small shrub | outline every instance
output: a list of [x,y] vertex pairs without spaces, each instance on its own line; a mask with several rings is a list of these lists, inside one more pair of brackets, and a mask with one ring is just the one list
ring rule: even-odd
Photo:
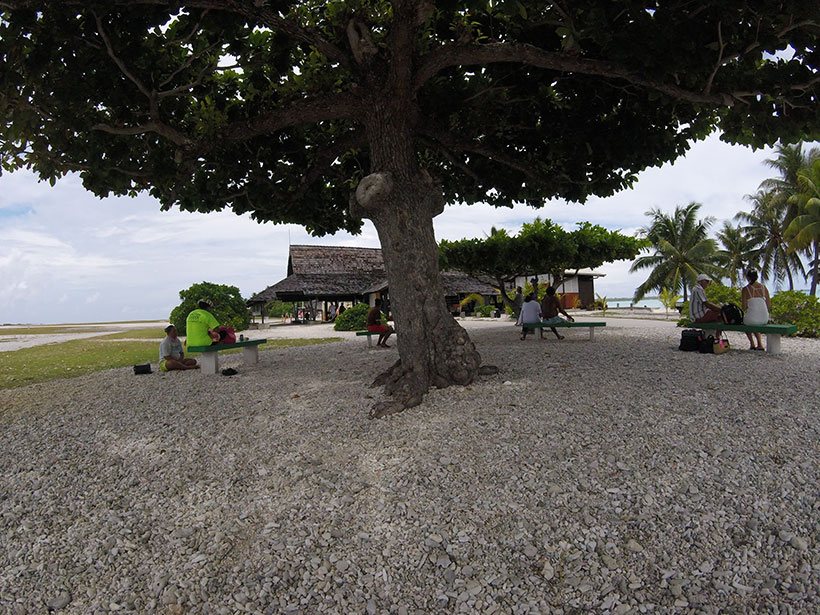
[[472,303],[475,302],[476,307],[483,306],[485,302],[484,297],[476,293],[473,293],[466,296],[459,302],[459,306],[463,309],[468,306]]
[[596,293],[596,298],[593,304],[593,309],[601,311],[604,317],[608,308],[607,297]]
[[476,315],[483,317],[490,317],[496,309],[495,305],[488,304],[480,306],[476,310]]
[[266,304],[264,308],[266,316],[277,317],[289,316],[293,311],[294,303],[275,300]]
[[366,317],[370,308],[367,303],[358,303],[352,307],[348,308],[341,314],[337,316],[334,322],[334,330],[339,331],[356,331],[366,329]]
[[237,287],[206,282],[202,282],[193,285],[187,289],[180,291],[181,304],[174,308],[170,315],[170,322],[175,325],[180,336],[187,335],[186,325],[187,315],[197,307],[197,303],[200,298],[206,298],[212,301],[213,307],[210,311],[221,325],[227,325],[232,327],[238,332],[247,329],[251,321],[250,313]]
[[670,309],[674,310],[676,308],[677,302],[681,299],[681,295],[676,294],[674,290],[663,288],[659,295],[659,300],[664,306],[666,310],[667,317]]
[[772,297],[770,318],[773,323],[782,324],[795,324],[797,328],[797,335],[805,337],[818,337],[820,333],[820,302],[816,296],[812,296],[798,291],[781,291]]

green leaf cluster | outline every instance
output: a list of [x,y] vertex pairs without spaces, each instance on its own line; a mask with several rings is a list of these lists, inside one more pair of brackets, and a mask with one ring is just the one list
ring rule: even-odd
[[773,323],[786,324],[795,324],[798,330],[796,335],[806,337],[820,337],[820,300],[816,297],[797,291],[781,291],[772,297],[770,318]]
[[452,241],[444,240],[439,243],[440,264],[443,269],[456,269],[478,277],[492,280],[500,289],[504,281],[517,275],[553,274],[553,277],[563,277],[564,272],[597,267],[606,262],[632,258],[647,244],[642,240],[586,222],[579,223],[574,231],[568,231],[552,221],[537,218],[531,223],[526,223],[516,235],[510,235],[504,230],[494,230],[488,237]]
[[186,335],[186,320],[189,313],[197,308],[198,301],[203,298],[211,301],[213,307],[210,311],[221,325],[231,326],[238,332],[247,329],[250,323],[251,315],[237,287],[212,283],[203,281],[179,292],[181,303],[173,309],[170,315],[170,322],[175,325],[180,336]]
[[279,317],[288,316],[292,314],[295,304],[291,302],[285,302],[278,300],[274,300],[267,303],[264,307],[266,315],[273,317]]
[[334,330],[339,331],[353,331],[364,330],[366,327],[366,319],[369,308],[368,304],[364,303],[358,303],[337,316],[334,322]]

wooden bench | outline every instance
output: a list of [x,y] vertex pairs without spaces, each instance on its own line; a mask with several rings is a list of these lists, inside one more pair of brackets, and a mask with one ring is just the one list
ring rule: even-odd
[[565,321],[562,322],[551,324],[545,322],[533,323],[529,323],[523,326],[534,329],[553,328],[583,328],[585,327],[589,329],[589,339],[594,340],[594,329],[598,327],[606,327],[606,322],[576,322]]
[[734,324],[710,323],[691,323],[692,328],[699,328],[703,330],[705,335],[715,335],[716,330],[725,331],[736,331],[746,333],[760,333],[766,335],[766,351],[771,354],[779,354],[781,351],[781,335],[791,335],[797,333],[797,326],[792,324],[776,324],[756,325]]
[[250,340],[238,341],[232,344],[215,344],[208,346],[188,346],[186,350],[190,353],[202,353],[200,364],[203,373],[211,374],[215,374],[219,371],[218,352],[222,350],[227,350],[239,348],[243,348],[243,361],[246,366],[258,363],[258,346],[267,342],[267,339],[258,339],[256,340]]
[[[372,336],[376,336],[378,340],[378,338],[381,334],[377,332],[371,332],[366,330],[364,331],[357,331],[355,336],[367,336],[368,348],[372,348]],[[396,337],[396,332],[394,331],[391,335],[391,337]]]

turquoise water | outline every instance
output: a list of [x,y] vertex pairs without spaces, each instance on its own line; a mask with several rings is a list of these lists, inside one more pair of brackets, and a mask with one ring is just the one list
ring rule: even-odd
[[664,308],[662,304],[657,298],[645,298],[638,302],[633,304],[631,298],[614,298],[607,300],[607,306],[610,308],[626,308],[631,306],[634,307],[648,307],[654,309]]

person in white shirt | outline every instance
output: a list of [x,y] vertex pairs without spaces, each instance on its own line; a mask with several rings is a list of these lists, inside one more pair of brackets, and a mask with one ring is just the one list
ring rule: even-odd
[[521,340],[524,340],[528,332],[534,332],[534,328],[527,325],[536,323],[540,323],[540,316],[541,312],[539,303],[535,299],[534,294],[527,295],[524,299],[519,317],[519,321],[522,326]]
[[719,305],[709,302],[706,297],[705,290],[712,281],[706,274],[699,274],[697,277],[697,284],[691,288],[690,309],[690,320],[694,323],[701,323],[722,322],[721,310]]
[[162,341],[160,345],[159,355],[160,363],[160,371],[182,370],[195,369],[200,368],[196,360],[191,358],[185,358],[184,355],[182,344],[178,337],[175,325],[169,325],[165,328],[166,336]]

